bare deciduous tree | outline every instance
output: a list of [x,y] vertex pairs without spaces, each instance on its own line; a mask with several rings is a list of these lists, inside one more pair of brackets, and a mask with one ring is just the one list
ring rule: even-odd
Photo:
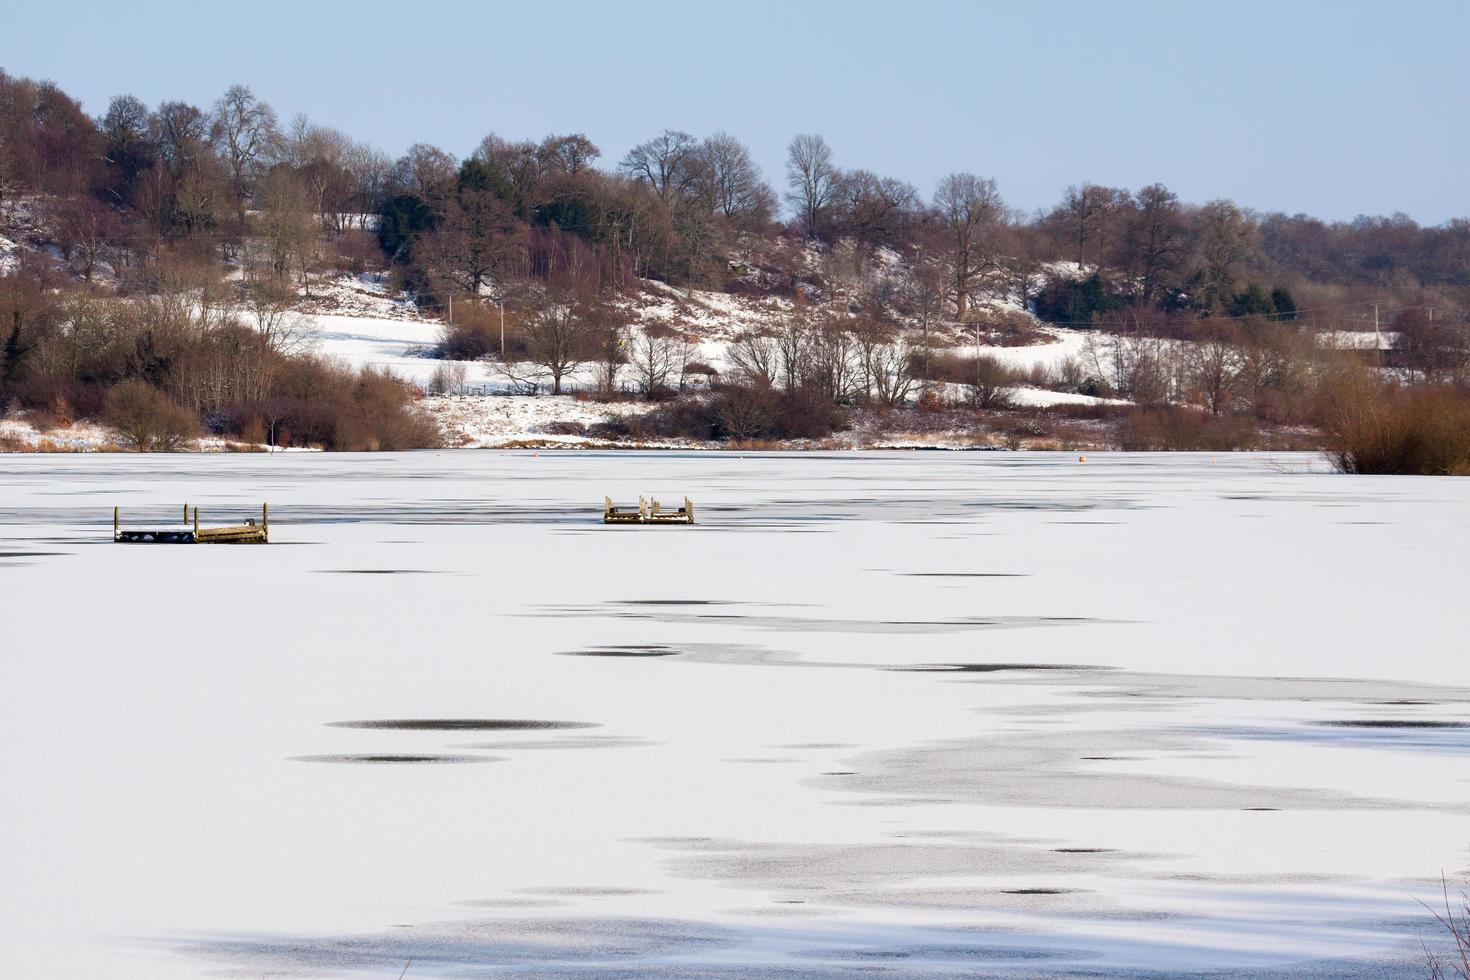
[[1178,269],[1184,253],[1185,231],[1183,216],[1177,196],[1160,184],[1152,184],[1139,191],[1124,234],[1125,253],[1130,259],[1128,268],[1139,284],[1139,293],[1144,303],[1153,303],[1164,289],[1175,283]]
[[313,348],[317,338],[315,321],[296,310],[297,297],[295,290],[267,270],[247,267],[240,283],[242,305],[249,320],[271,348],[282,354],[295,354]]
[[646,395],[655,395],[669,387],[670,377],[681,377],[687,360],[688,342],[677,330],[665,326],[653,325],[642,329],[630,345],[630,364],[637,378],[639,389]]
[[774,195],[761,178],[760,169],[755,163],[745,145],[728,133],[717,132],[704,140],[699,149],[701,165],[696,177],[701,194],[710,209],[728,221],[754,226],[768,220],[774,210]]
[[944,222],[949,234],[950,268],[958,319],[964,320],[968,303],[978,275],[993,265],[995,240],[1004,212],[1003,206],[994,181],[967,173],[952,173],[941,180],[935,194],[934,206]]
[[626,155],[620,165],[621,169],[635,179],[646,183],[662,201],[668,202],[688,188],[697,171],[699,143],[689,133],[675,130],[665,130],[657,136],[637,145]]
[[252,192],[258,169],[278,151],[281,139],[274,110],[267,104],[256,98],[248,86],[238,84],[230,87],[215,104],[211,118],[210,137],[228,164],[240,231],[245,229],[246,203]]
[[532,311],[525,325],[525,343],[528,359],[552,379],[552,394],[561,395],[564,380],[596,354],[593,311],[588,301],[567,290],[555,290],[540,307]]
[[832,162],[832,151],[822,136],[814,134],[803,134],[795,137],[788,146],[787,173],[788,192],[785,198],[796,212],[804,230],[809,236],[816,237],[821,233],[840,180],[840,172]]
[[311,190],[301,178],[286,168],[276,168],[261,182],[258,196],[260,208],[259,228],[272,272],[280,283],[288,284],[293,270],[299,272],[306,295],[310,296],[309,269],[317,257],[321,242],[319,227]]
[[739,332],[727,347],[727,354],[734,376],[744,384],[768,388],[775,385],[779,369],[778,347],[776,339],[767,332],[753,329]]

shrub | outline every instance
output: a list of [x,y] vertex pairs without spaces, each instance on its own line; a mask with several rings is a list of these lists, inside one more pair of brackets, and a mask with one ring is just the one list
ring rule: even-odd
[[145,382],[134,380],[117,385],[108,393],[103,420],[117,430],[125,444],[136,451],[177,451],[198,433],[198,419],[192,412],[176,404],[163,393]]
[[301,356],[282,361],[273,397],[228,405],[219,415],[218,430],[243,437],[247,429],[258,423],[265,431],[268,443],[279,446],[313,446],[336,451],[361,451],[433,448],[442,445],[442,435],[434,422],[413,403],[414,393],[408,385],[388,373],[365,369],[359,372],[315,357]]
[[[658,436],[668,438],[715,439],[741,442],[760,440],[819,439],[841,429],[847,422],[845,411],[820,394],[808,391],[782,392],[766,386],[732,386],[720,389],[708,398],[675,401],[626,424],[631,434]],[[601,427],[598,434],[611,433],[611,427]]]
[[1028,380],[1029,374],[1006,365],[994,357],[987,355],[976,356],[945,353],[930,357],[928,375],[933,380],[964,386],[966,399],[972,407],[983,409],[1001,409],[1010,407],[1013,401],[1011,388]]
[[1129,412],[1119,427],[1118,436],[1120,447],[1126,451],[1229,451],[1253,448],[1260,436],[1252,419],[1235,416],[1214,416],[1196,410],[1176,407],[1150,407]]
[[427,394],[440,396],[459,393],[463,389],[467,372],[466,367],[463,363],[447,362],[436,366],[429,380],[426,390]]
[[457,360],[478,360],[500,352],[500,322],[495,307],[477,308],[469,304],[456,308],[454,322],[443,327],[441,335],[440,354],[445,358]]
[[1380,384],[1362,372],[1336,381],[1328,393],[1324,424],[1328,437],[1329,455],[1339,472],[1362,474],[1470,475],[1470,393],[1450,387],[1406,389]]

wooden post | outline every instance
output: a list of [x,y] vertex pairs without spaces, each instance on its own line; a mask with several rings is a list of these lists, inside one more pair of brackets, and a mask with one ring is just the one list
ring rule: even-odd
[[688,517],[688,522],[693,525],[694,521],[694,507],[691,500],[686,495],[685,502],[685,507]]
[[185,502],[183,510],[183,520],[186,525],[189,521],[189,505]]
[[263,502],[262,507],[263,542],[268,543],[269,536],[268,503]]
[[114,541],[117,540],[119,533],[119,506],[114,506]]
[[195,543],[197,543],[199,538],[199,514],[197,506],[193,509],[193,526]]

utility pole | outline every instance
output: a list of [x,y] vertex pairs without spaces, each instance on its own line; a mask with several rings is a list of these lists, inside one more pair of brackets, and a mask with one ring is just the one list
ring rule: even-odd
[[1376,358],[1380,368],[1382,365],[1382,351],[1383,351],[1379,320],[1379,307],[1376,302],[1373,306],[1374,311],[1375,339]]
[[500,350],[502,361],[504,361],[506,352],[505,341],[505,313],[503,300],[496,303],[499,310],[500,332]]
[[453,297],[451,292],[448,296],[448,321],[451,326],[453,323]]

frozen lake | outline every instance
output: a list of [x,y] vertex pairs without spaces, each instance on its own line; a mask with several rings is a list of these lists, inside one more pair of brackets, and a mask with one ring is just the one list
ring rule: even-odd
[[[1470,672],[1464,654],[1470,479],[1336,477],[1312,456],[957,454],[443,453],[395,455],[0,456],[0,774],[7,794],[0,845],[0,957],[4,974],[29,977],[362,976],[440,976],[780,976],[1049,974],[1423,975],[1421,945],[1442,939],[1420,901],[1467,882],[1470,844]],[[252,515],[271,503],[271,547],[112,546],[111,506],[130,524],[175,521],[185,500],[216,525]],[[601,499],[694,498],[696,527],[603,528]]]

